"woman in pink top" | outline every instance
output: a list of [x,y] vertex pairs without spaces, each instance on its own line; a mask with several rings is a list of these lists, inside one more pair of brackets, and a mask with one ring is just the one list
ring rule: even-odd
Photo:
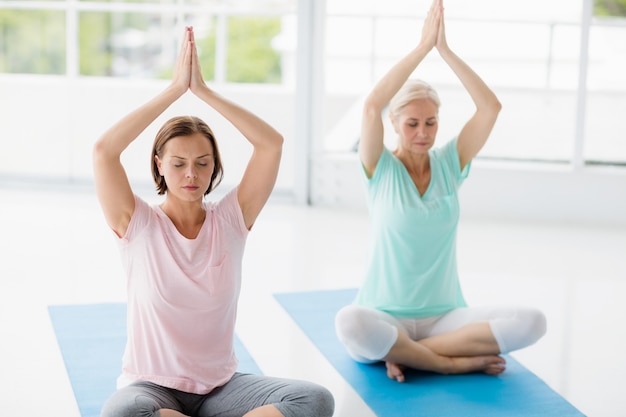
[[[318,385],[306,382],[239,373],[233,347],[234,328],[241,281],[241,266],[246,237],[273,189],[280,162],[283,139],[279,133],[261,119],[219,95],[208,87],[202,77],[192,28],[186,28],[182,47],[174,69],[173,80],[164,91],[122,119],[103,134],[94,146],[94,173],[97,193],[106,221],[117,236],[126,277],[128,297],[127,340],[122,369],[122,386],[103,406],[102,417],[130,417],[141,416],[172,417],[189,416],[324,417],[333,415],[334,401],[329,391]],[[121,161],[121,154],[152,122],[189,90],[232,123],[252,145],[254,149],[240,184],[217,202],[205,202],[204,197],[218,185],[222,177],[222,166],[216,140],[209,126],[197,117],[186,116],[173,118],[166,122],[157,134],[152,151],[152,172],[159,195],[166,196],[160,205],[152,206],[133,193]]]

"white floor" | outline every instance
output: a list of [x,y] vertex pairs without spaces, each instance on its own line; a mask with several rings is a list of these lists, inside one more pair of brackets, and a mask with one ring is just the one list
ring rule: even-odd
[[[466,296],[471,304],[521,304],[537,306],[546,312],[549,322],[548,335],[537,344],[513,355],[585,414],[592,417],[626,416],[626,325],[626,229],[583,225],[531,224],[463,219],[459,231],[459,264]],[[29,189],[0,186],[0,358],[0,409],[3,415],[28,416],[41,415],[79,417],[70,385],[45,308],[53,304],[123,301],[124,293],[116,247],[92,194],[86,191]],[[294,206],[273,200],[261,215],[249,238],[245,260],[244,286],[240,302],[238,333],[265,374],[311,379],[330,388],[336,397],[336,417],[369,417],[373,415],[271,297],[274,292],[355,287],[362,277],[368,222],[363,212]]]

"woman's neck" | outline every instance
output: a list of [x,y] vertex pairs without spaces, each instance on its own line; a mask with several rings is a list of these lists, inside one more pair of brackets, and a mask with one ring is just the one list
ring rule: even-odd
[[415,185],[420,195],[424,196],[429,186],[431,178],[430,159],[428,153],[422,154],[414,154],[402,151],[397,149],[394,153],[398,159],[402,162]]
[[418,154],[405,151],[401,149],[395,149],[394,154],[404,165],[409,173],[413,176],[421,177],[426,176],[430,174],[430,158],[428,153],[422,153]]
[[196,238],[203,224],[206,217],[206,212],[202,205],[202,201],[196,202],[186,202],[176,201],[171,198],[167,198],[160,206],[161,210],[165,213],[182,235],[190,239]]

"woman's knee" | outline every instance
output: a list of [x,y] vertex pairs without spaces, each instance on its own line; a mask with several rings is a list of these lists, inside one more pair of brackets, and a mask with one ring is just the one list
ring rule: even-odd
[[346,348],[351,357],[359,362],[368,363],[380,360],[384,357],[395,342],[398,334],[398,327],[392,323],[394,319],[382,312],[370,308],[354,305],[350,305],[341,309],[337,314],[335,320],[335,324],[337,336],[340,341]]
[[[310,414],[311,416],[320,417],[329,417],[333,416],[334,412],[335,403],[334,398],[331,392],[326,388],[321,386],[317,386],[317,389],[312,390],[308,393],[309,399],[309,404],[315,409],[315,413]],[[303,416],[307,414],[298,414]]]
[[491,321],[492,329],[503,354],[526,347],[535,343],[544,336],[547,330],[547,322],[546,317],[540,310],[531,308],[526,308],[517,310],[511,319],[504,318],[499,320],[498,319]]
[[355,312],[354,306],[350,305],[344,307],[338,311],[335,317],[335,329],[338,337],[342,342],[346,339],[352,339],[358,332],[357,328],[358,326],[358,316]]
[[144,387],[138,385],[128,386],[117,391],[106,401],[102,409],[100,417],[159,417],[159,411],[166,404],[160,404],[154,395],[150,395],[146,392]]
[[121,400],[115,397],[111,397],[104,405],[100,417],[158,417],[158,409],[150,399],[144,396],[139,396],[132,398],[125,398]]
[[355,305],[348,305],[339,310],[335,317],[335,327],[338,338],[345,344],[355,343],[359,344],[363,343],[363,338],[372,331],[372,327],[378,320],[374,312],[370,309]]
[[335,402],[332,393],[324,387],[316,384],[303,381],[291,386],[291,392],[283,398],[283,401],[275,405],[285,417],[331,417],[334,412]]
[[533,309],[528,312],[528,337],[531,344],[536,342],[544,336],[547,331],[547,320],[545,314],[541,311],[537,309]]

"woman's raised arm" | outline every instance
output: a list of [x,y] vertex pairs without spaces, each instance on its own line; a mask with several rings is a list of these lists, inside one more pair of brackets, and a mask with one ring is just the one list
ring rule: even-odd
[[459,133],[457,141],[457,147],[459,155],[461,170],[474,158],[486,142],[494,126],[501,107],[501,104],[494,93],[470,67],[449,48],[446,38],[443,11],[442,7],[436,46],[440,55],[456,75],[470,95],[476,107],[475,112]]
[[421,39],[417,47],[412,50],[389,70],[377,84],[365,100],[362,119],[361,134],[359,145],[359,156],[368,176],[372,177],[384,146],[384,134],[382,112],[385,107],[408,79],[413,72],[435,45],[438,32],[438,26],[441,20],[440,16],[442,12],[440,0],[434,0],[424,22]]
[[202,77],[195,43],[192,42],[192,52],[191,56],[192,64],[190,89],[193,93],[232,123],[253,146],[253,152],[239,185],[238,198],[246,226],[251,227],[267,201],[272,191],[277,177],[282,153],[283,137],[274,128],[257,116],[233,102],[223,97],[208,87]]
[[96,192],[107,223],[119,237],[124,235],[134,210],[134,197],[127,176],[120,159],[122,152],[161,114],[174,102],[188,90],[190,83],[191,57],[191,33],[190,28],[186,28],[181,49],[175,66],[173,79],[170,85],[161,93],[117,122],[104,133],[96,142],[93,149],[93,166]]

